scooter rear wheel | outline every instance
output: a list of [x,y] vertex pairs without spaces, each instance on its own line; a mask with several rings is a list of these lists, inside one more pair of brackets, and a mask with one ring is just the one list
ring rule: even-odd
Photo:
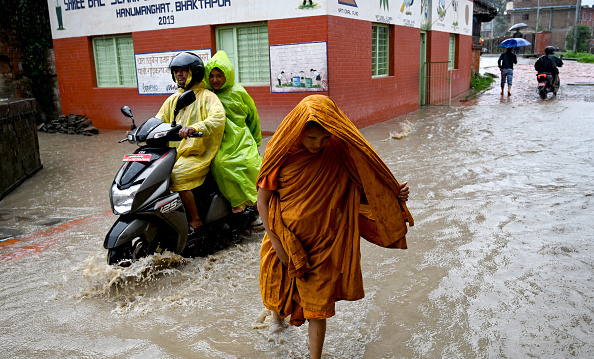
[[547,90],[545,89],[541,89],[539,90],[539,94],[541,98],[542,100],[543,98],[543,100],[547,98]]

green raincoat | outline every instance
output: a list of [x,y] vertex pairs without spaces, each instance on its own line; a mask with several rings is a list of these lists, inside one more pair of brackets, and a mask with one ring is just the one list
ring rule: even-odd
[[212,89],[208,81],[209,75],[213,68],[218,68],[225,74],[226,82],[219,90],[213,90],[221,101],[225,109],[227,119],[222,144],[211,165],[211,170],[219,188],[224,196],[228,199],[231,205],[235,207],[245,203],[252,204],[256,202],[257,196],[256,182],[262,161],[257,149],[262,139],[258,114],[253,100],[241,85],[235,82],[235,76],[233,67],[225,51],[218,51],[207,63],[205,67],[205,78],[206,88]]
[[[193,189],[201,185],[209,171],[211,162],[215,156],[222,140],[225,127],[225,111],[220,101],[214,93],[205,89],[203,81],[190,87],[196,96],[196,101],[179,112],[176,120],[179,125],[191,127],[198,131],[203,133],[204,137],[189,137],[177,142],[171,142],[170,145],[177,148],[177,158],[171,176],[171,190],[176,192]],[[167,123],[172,123],[173,115],[177,100],[184,90],[180,89],[165,101],[156,117]]]

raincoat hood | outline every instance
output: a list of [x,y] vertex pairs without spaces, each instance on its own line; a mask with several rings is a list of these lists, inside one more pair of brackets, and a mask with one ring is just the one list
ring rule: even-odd
[[235,83],[235,75],[233,66],[225,51],[219,50],[207,63],[205,66],[205,78],[204,76],[205,87],[211,91],[215,91],[210,84],[209,81],[209,77],[210,73],[215,67],[220,69],[224,74],[226,78],[226,82],[221,88],[220,90],[215,90],[218,92],[232,87]]

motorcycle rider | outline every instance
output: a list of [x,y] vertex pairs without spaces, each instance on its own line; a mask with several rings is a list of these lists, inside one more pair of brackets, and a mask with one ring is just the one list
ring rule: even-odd
[[[224,107],[216,95],[205,88],[203,81],[205,70],[202,60],[195,54],[188,52],[183,52],[176,55],[172,60],[169,66],[173,79],[177,84],[179,88],[177,92],[166,99],[156,117],[165,123],[172,123],[175,106],[180,95],[186,91],[194,91],[196,98],[195,102],[183,109],[175,120],[183,127],[178,133],[183,140],[169,144],[177,148],[177,158],[171,176],[171,190],[180,194],[182,201],[190,216],[188,236],[194,236],[202,225],[195,202],[193,191],[202,185],[210,169],[210,164],[219,149],[224,132],[226,119]],[[188,137],[195,132],[201,132],[204,137]]]
[[545,49],[545,55],[541,56],[536,62],[534,66],[535,70],[539,73],[547,72],[551,74],[553,78],[552,85],[558,87],[559,85],[559,72],[558,67],[563,67],[563,61],[559,58],[554,55],[556,48],[552,46],[547,46]]

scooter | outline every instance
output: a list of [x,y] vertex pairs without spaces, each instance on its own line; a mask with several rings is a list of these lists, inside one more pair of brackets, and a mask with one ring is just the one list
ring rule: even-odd
[[[250,228],[257,217],[257,210],[253,207],[247,207],[243,213],[232,213],[230,204],[221,194],[212,176],[208,175],[205,183],[194,191],[198,212],[204,226],[200,228],[198,235],[192,238],[188,238],[189,219],[179,193],[169,191],[171,173],[176,159],[177,149],[169,147],[169,142],[182,140],[178,133],[182,126],[176,124],[175,120],[170,124],[153,117],[138,127],[135,126],[132,112],[128,106],[124,106],[121,110],[124,115],[132,120],[131,130],[125,139],[118,141],[132,143],[140,146],[134,153],[125,155],[123,159],[124,163],[115,176],[110,192],[110,199],[113,213],[119,216],[105,237],[104,248],[108,250],[107,257],[108,264],[118,264],[126,267],[136,260],[154,253],[161,253],[166,250],[187,257],[200,256],[210,254],[226,247],[237,240],[244,231]],[[195,101],[194,91],[186,91],[179,97],[174,113],[174,120],[182,109]],[[194,132],[191,137],[202,137],[202,133]]]
[[553,84],[553,77],[551,73],[547,72],[540,72],[537,74],[538,88],[538,92],[541,98],[542,99],[546,99],[549,92],[552,92],[556,96],[558,90],[560,85],[559,76],[557,76],[557,80],[555,84]]

